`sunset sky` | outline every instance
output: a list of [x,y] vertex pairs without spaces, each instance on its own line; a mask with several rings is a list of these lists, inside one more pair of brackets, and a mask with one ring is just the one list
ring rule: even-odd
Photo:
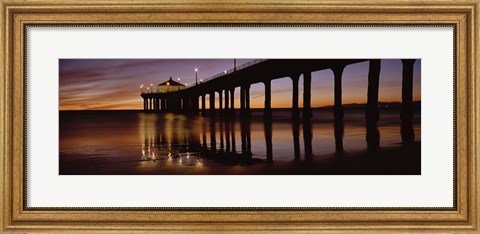
[[[191,85],[195,83],[195,68],[198,68],[198,80],[204,79],[229,69],[233,68],[233,59],[59,59],[59,66],[59,110],[120,110],[143,109],[143,101],[140,95],[140,85],[150,86],[153,82],[154,86],[167,80],[171,77],[177,81],[179,77],[181,83]],[[343,104],[365,103],[367,98],[368,72],[368,61],[350,65],[345,68],[343,75]],[[379,102],[401,102],[402,71],[402,62],[398,59],[382,59],[380,77]],[[312,73],[312,107],[317,107],[333,105],[333,74],[331,70],[323,70]],[[272,80],[272,108],[291,107],[292,83],[289,77]],[[264,102],[264,86],[262,82],[251,86],[251,108],[263,108]],[[416,60],[414,74],[414,101],[421,100],[421,60]],[[299,82],[299,105],[302,106],[303,86],[303,76]],[[235,104],[238,109],[239,103],[239,87],[235,92]],[[250,61],[252,59],[237,59],[237,66]]]

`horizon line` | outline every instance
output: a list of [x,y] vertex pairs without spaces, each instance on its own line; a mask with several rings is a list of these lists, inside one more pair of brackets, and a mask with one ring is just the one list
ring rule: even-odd
[[[77,109],[63,110],[59,109],[59,111],[138,111],[136,110],[145,111],[142,109]],[[316,107],[312,107],[309,109],[321,109],[332,108],[335,106],[333,105],[328,105],[324,106]],[[355,105],[365,105],[368,103],[350,103],[346,104],[342,104],[342,106]],[[403,102],[378,102],[378,104],[400,104]],[[273,107],[270,109],[281,109],[283,110],[292,109],[292,107]],[[259,108],[249,108],[252,110],[261,110],[266,108],[261,107]],[[421,102],[421,100],[417,100],[412,102],[413,103],[417,103]],[[299,110],[303,110],[304,108],[299,106]],[[215,108],[215,112],[221,109]],[[233,108],[236,110],[240,110],[240,108]],[[206,110],[210,111],[210,108],[206,108]],[[198,109],[201,110],[201,109],[202,108]]]

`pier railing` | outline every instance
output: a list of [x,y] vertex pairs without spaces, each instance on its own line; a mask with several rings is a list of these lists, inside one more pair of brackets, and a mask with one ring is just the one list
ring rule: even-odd
[[[240,65],[235,68],[233,68],[226,70],[223,72],[222,72],[201,80],[202,81],[197,84],[194,84],[186,87],[188,88],[193,87],[202,83],[204,83],[218,78],[226,75],[246,68],[260,63],[265,61],[268,59],[255,59],[253,60],[248,62]],[[157,93],[157,91],[155,90],[151,90],[147,92],[142,88],[141,93]],[[152,89],[154,88],[152,87],[151,87]]]
[[[205,79],[201,79],[204,80],[200,83],[204,83],[215,79],[223,76],[234,72],[251,66],[265,61],[268,59],[256,59],[240,65],[235,68],[232,68],[220,73],[216,74]],[[194,86],[193,84],[192,86]]]

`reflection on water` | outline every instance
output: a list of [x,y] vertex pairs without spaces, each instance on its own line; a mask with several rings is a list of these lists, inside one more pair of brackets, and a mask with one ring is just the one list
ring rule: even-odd
[[[276,110],[272,112],[252,111],[251,116],[230,116],[224,115],[192,116],[169,113],[160,114],[131,111],[98,111],[60,112],[60,174],[326,174],[385,174],[385,165],[380,162],[378,170],[374,168],[378,161],[371,162],[357,157],[368,149],[387,149],[401,146],[401,124],[398,110],[382,110],[378,125],[365,127],[364,111],[346,109],[344,121],[334,121],[332,110],[313,110],[312,115],[304,117],[293,115],[287,110]],[[420,115],[416,113],[412,127],[416,140],[420,141]],[[357,163],[338,161],[338,152],[346,152],[341,155],[354,155],[341,160],[356,160]],[[353,165],[371,168],[366,172],[360,172]],[[415,153],[419,157],[419,146]],[[394,156],[402,151],[396,150]],[[338,167],[337,171],[329,170]]]

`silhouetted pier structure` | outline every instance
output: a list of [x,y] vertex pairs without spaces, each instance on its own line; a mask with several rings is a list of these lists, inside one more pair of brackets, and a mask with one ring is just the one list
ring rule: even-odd
[[[349,65],[369,61],[367,104],[365,115],[367,128],[367,142],[370,149],[378,148],[380,137],[377,126],[379,115],[378,99],[381,59],[270,59],[268,60],[256,60],[232,69],[185,89],[167,93],[142,93],[145,111],[160,112],[178,112],[194,114],[207,112],[206,103],[206,95],[209,95],[210,105],[210,112],[214,113],[218,111],[225,113],[231,113],[235,111],[235,89],[240,87],[240,114],[248,116],[250,112],[250,88],[252,84],[263,83],[265,88],[265,97],[264,106],[265,120],[268,121],[271,115],[271,80],[288,77],[292,80],[292,123],[294,127],[294,137],[299,130],[297,124],[300,120],[299,99],[299,78],[303,73],[303,122],[310,125],[311,109],[311,73],[316,71],[332,69],[334,77],[334,128],[337,151],[343,151],[343,132],[344,126],[343,122],[342,93],[342,75],[345,68]],[[410,143],[414,141],[414,134],[412,125],[413,113],[413,72],[415,59],[402,59],[403,67],[401,119],[402,123],[401,132],[403,143]],[[217,109],[215,103],[217,93],[219,100]],[[266,137],[271,138],[267,131]],[[267,146],[272,144],[267,140]],[[296,148],[298,142],[293,142]]]

